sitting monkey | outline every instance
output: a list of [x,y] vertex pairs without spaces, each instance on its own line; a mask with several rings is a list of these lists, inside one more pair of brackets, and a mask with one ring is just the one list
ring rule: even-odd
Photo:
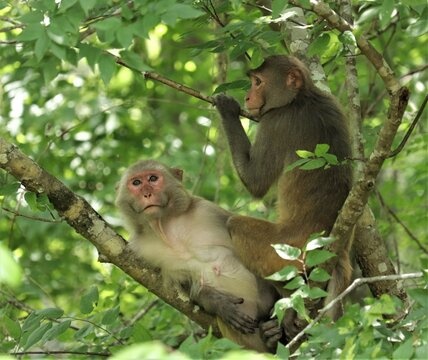
[[116,204],[122,213],[131,234],[130,245],[136,253],[153,266],[161,269],[166,284],[184,292],[206,311],[216,316],[222,335],[247,348],[262,351],[269,350],[260,336],[257,322],[268,317],[275,300],[273,291],[268,283],[250,272],[235,255],[226,223],[231,214],[209,201],[191,195],[182,185],[182,170],[170,168],[156,161],[150,160],[138,162],[127,169],[118,186]]

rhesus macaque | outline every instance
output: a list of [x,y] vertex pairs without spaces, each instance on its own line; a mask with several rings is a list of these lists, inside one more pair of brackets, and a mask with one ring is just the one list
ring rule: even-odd
[[124,217],[131,235],[130,244],[136,253],[153,266],[161,269],[166,284],[184,292],[206,311],[216,316],[222,334],[241,345],[259,351],[269,351],[259,334],[258,321],[268,318],[270,310],[274,303],[275,293],[269,284],[256,276],[244,267],[234,253],[226,223],[231,214],[209,201],[191,195],[182,185],[182,170],[170,168],[156,161],[150,160],[138,162],[127,169],[118,186],[116,202]]
[[[350,141],[345,117],[338,104],[332,96],[316,88],[305,65],[295,58],[280,55],[268,57],[260,67],[249,72],[252,84],[245,100],[247,108],[251,114],[257,116],[259,121],[257,133],[253,145],[249,140],[239,120],[240,106],[236,100],[225,95],[218,95],[215,100],[229,144],[235,167],[244,185],[253,196],[260,198],[277,182],[277,203],[278,221],[274,223],[254,218],[242,216],[232,216],[227,223],[232,239],[233,247],[245,266],[260,277],[265,277],[291,264],[277,255],[271,244],[282,243],[297,247],[303,247],[310,235],[324,231],[329,233],[352,185],[352,172],[349,164],[307,171],[296,168],[287,173],[284,168],[297,160],[296,150],[304,150],[313,151],[317,144],[330,144],[329,153],[334,154],[341,161],[351,156]],[[329,293],[335,295],[341,292],[348,283],[351,276],[351,268],[348,253],[348,247],[338,257],[338,261],[329,285]]]

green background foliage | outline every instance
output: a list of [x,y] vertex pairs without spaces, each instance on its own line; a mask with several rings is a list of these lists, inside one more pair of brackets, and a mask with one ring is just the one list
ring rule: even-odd
[[[113,204],[116,183],[125,167],[140,159],[154,158],[185,170],[185,186],[195,194],[209,199],[234,212],[275,219],[273,199],[269,196],[262,201],[251,199],[234,172],[215,108],[210,105],[142,76],[141,71],[150,70],[209,95],[226,90],[242,103],[248,84],[245,71],[259,64],[267,54],[288,53],[282,42],[282,35],[251,1],[136,0],[131,2],[108,0],[35,0],[31,1],[0,1],[0,136],[16,144],[43,167],[88,201],[118,231],[126,237],[119,215]],[[4,171],[0,173],[0,352],[64,350],[97,354],[115,353],[115,358],[211,358],[240,356],[249,359],[249,354],[225,352],[235,346],[226,340],[216,340],[164,303],[113,266],[99,263],[94,247],[60,219],[45,198],[26,193],[19,183]],[[426,268],[427,228],[428,219],[427,118],[425,114],[402,152],[385,164],[370,204],[375,213],[381,233],[388,245],[392,259],[402,273]],[[353,304],[334,328],[328,328],[322,323],[311,331],[312,338],[302,347],[302,356],[389,358],[422,358],[426,350],[427,294],[424,288],[408,283],[415,303],[407,320],[388,328],[381,314],[395,312],[398,305],[389,297],[365,300],[365,305]],[[428,9],[426,1],[391,0],[387,1],[353,1],[356,30],[364,34],[384,56],[402,83],[410,88],[411,98],[395,143],[399,144],[427,93],[427,70]],[[312,13],[307,12],[308,30],[313,40],[307,53],[319,55],[328,78],[328,84],[345,109],[349,109],[345,85],[345,51],[354,38],[330,29]],[[357,58],[358,80],[362,106],[364,145],[369,155],[386,115],[388,97],[382,82],[369,62],[360,54]],[[226,53],[229,58],[226,85],[221,78],[220,55]],[[273,18],[280,17],[286,1],[273,1]],[[220,16],[224,26],[214,23],[204,6]],[[244,123],[252,137],[257,126],[244,119]],[[115,63],[116,56],[120,57],[133,70]],[[183,351],[173,353],[164,345]]]

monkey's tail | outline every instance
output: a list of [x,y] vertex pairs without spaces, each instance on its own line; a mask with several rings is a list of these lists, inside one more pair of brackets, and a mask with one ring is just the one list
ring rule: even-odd
[[[328,294],[324,301],[324,306],[328,304],[342,293],[350,284],[353,270],[351,264],[349,252],[350,254],[350,248],[351,248],[354,236],[354,230],[346,245],[340,254],[337,262],[328,285],[327,290]],[[329,309],[328,315],[335,321],[341,316],[343,315],[343,302],[338,302],[330,311]]]

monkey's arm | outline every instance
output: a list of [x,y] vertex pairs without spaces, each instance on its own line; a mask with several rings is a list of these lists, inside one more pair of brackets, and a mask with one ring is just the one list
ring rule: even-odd
[[218,317],[234,329],[244,334],[253,334],[258,325],[256,320],[247,315],[239,310],[239,305],[243,303],[243,299],[227,293],[221,292],[209,286],[198,287],[192,286],[190,293],[191,300],[203,308],[207,312]]
[[[239,103],[231,97],[224,95],[218,95],[216,98],[216,106],[222,118],[222,122],[228,141],[235,167],[241,180],[250,193],[254,196],[260,198],[265,195],[281,173],[284,166],[284,151],[281,149],[283,141],[279,136],[272,136],[268,138],[265,136],[260,136],[252,146],[245,132],[239,119],[240,107]],[[275,145],[273,142],[279,142]]]

